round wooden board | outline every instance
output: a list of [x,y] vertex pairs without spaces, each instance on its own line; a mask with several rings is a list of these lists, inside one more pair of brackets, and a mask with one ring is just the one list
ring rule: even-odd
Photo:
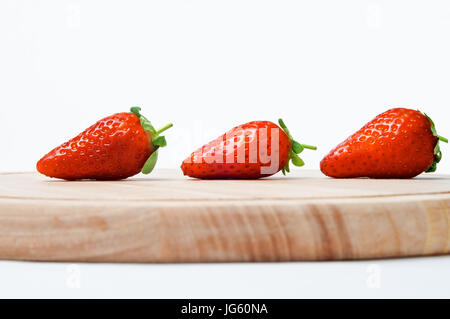
[[137,177],[122,181],[106,182],[85,181],[71,182],[49,179],[34,173],[12,173],[0,174],[0,259],[57,261],[134,262],[212,262],[328,260],[394,257],[419,255],[446,254],[450,253],[450,176],[424,175],[408,180],[330,179],[314,171],[299,170],[287,177],[277,176],[265,179],[249,181],[228,180],[204,181],[185,178],[176,170],[158,170],[147,177]]

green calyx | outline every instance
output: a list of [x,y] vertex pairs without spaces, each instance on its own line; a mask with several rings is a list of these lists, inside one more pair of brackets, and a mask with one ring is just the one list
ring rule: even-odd
[[166,140],[164,136],[160,136],[161,133],[173,126],[174,124],[170,123],[157,130],[153,126],[147,118],[140,114],[141,108],[137,106],[134,106],[129,110],[140,119],[141,126],[150,134],[152,145],[153,151],[151,155],[147,160],[141,170],[142,174],[148,174],[152,171],[156,164],[158,157],[158,151],[160,147],[165,147],[167,144]]
[[286,164],[282,169],[283,176],[284,175],[286,175],[286,172],[290,172],[290,168],[289,165],[291,161],[293,165],[300,167],[304,165],[305,164],[304,162],[297,154],[301,153],[304,149],[317,150],[317,147],[315,146],[310,145],[306,144],[302,144],[294,140],[285,124],[284,123],[282,119],[278,120],[280,126],[286,134],[290,140],[291,144],[291,149],[289,152],[289,158]]
[[448,139],[437,134],[437,133],[434,122],[432,120],[427,114],[423,113],[429,121],[431,125],[431,130],[433,134],[437,139],[436,145],[434,149],[434,160],[432,164],[425,172],[427,173],[431,172],[435,172],[438,164],[442,158],[442,154],[440,148],[439,142],[441,141],[447,143],[448,143]]

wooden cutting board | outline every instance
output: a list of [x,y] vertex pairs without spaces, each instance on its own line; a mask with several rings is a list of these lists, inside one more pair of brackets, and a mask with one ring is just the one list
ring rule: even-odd
[[298,170],[287,177],[277,176],[266,179],[249,181],[227,180],[206,181],[184,178],[178,170],[157,170],[149,176],[132,178],[124,181],[104,182],[87,181],[71,182],[49,179],[34,173],[14,173],[0,174],[0,259],[64,261],[129,262],[211,262],[329,260],[375,258],[399,256],[446,254],[450,253],[450,176],[425,175],[409,180],[330,179],[314,171]]

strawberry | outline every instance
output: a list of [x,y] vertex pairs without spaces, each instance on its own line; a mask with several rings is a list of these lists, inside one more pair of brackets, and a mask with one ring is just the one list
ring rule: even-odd
[[123,179],[137,174],[141,171],[145,174],[150,173],[156,164],[159,147],[164,147],[166,143],[165,137],[158,135],[173,125],[171,123],[158,130],[154,129],[149,120],[140,114],[140,107],[131,107],[131,113],[118,113],[102,119],[74,138],[55,148],[37,162],[37,170],[46,176],[70,180],[86,179],[107,180]]
[[395,108],[382,113],[331,151],[320,163],[321,170],[326,176],[341,178],[363,177],[378,178],[411,178],[424,172],[435,172],[437,163],[441,160],[441,152],[439,146],[439,140],[448,143],[447,139],[438,135],[433,122],[427,115],[415,110],[403,108]]
[[296,155],[306,148],[315,150],[317,147],[298,143],[293,139],[283,121],[279,119],[280,127],[269,121],[255,121],[237,126],[220,137],[212,141],[195,151],[182,163],[181,168],[184,174],[191,177],[206,179],[254,179],[272,175],[282,170],[283,174],[290,171],[289,166],[290,160],[296,166],[303,166],[304,162]]

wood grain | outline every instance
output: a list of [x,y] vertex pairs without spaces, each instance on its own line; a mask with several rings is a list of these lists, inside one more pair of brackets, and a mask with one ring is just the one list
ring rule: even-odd
[[212,262],[322,260],[358,259],[445,254],[450,253],[450,176],[425,175],[409,180],[329,179],[317,172],[300,170],[288,177],[276,177],[253,181],[204,181],[185,178],[176,171],[158,170],[148,177],[139,177],[123,181],[109,182],[79,181],[69,182],[48,179],[33,173],[0,174],[0,259],[111,262]]

